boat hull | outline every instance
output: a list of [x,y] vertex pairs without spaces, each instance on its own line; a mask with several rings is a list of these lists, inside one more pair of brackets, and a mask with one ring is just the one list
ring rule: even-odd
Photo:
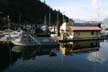
[[29,43],[20,41],[18,42],[14,41],[10,41],[15,45],[20,46],[32,46],[43,45],[47,46],[48,45],[52,45],[50,46],[55,45],[59,45],[59,43],[57,42],[43,42],[39,43],[33,42],[27,42]]
[[59,42],[52,40],[49,35],[43,35],[45,34],[40,35],[34,34],[29,34],[19,33],[16,35],[12,35],[11,37],[11,41],[14,45],[21,46],[30,46],[43,45],[59,45]]
[[19,37],[11,39],[11,41],[14,45],[23,46],[30,46],[43,45],[59,45],[59,42],[53,40],[48,37],[34,37],[30,38],[26,36],[24,37]]

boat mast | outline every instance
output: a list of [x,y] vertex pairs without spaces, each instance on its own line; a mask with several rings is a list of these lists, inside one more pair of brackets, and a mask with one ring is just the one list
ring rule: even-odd
[[19,26],[21,30],[21,15],[19,15]]
[[44,18],[45,30],[46,33],[48,29],[47,21],[46,20],[46,16],[45,14]]
[[60,35],[59,24],[59,11],[57,11],[57,29],[58,33],[57,31],[59,37]]
[[10,22],[9,19],[9,15],[7,16],[8,26],[8,34],[9,32],[10,25],[9,22]]
[[46,26],[46,14],[44,17],[44,23]]
[[49,11],[49,25],[48,26],[52,25],[51,24],[51,13]]
[[65,17],[65,12],[63,12],[63,22],[65,22],[65,20],[64,15]]

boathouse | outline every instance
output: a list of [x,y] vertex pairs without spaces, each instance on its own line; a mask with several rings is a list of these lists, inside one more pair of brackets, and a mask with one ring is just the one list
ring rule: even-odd
[[66,39],[70,40],[68,39],[81,40],[94,39],[99,39],[100,37],[101,28],[97,25],[75,25],[71,26],[73,25],[69,25],[65,23],[61,26],[61,35],[62,39]]

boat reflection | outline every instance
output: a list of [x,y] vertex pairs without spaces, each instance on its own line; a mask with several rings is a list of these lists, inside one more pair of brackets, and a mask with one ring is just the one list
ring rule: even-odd
[[52,47],[48,46],[50,47],[46,46],[36,46],[32,47],[26,46],[28,47],[18,46],[14,46],[12,49],[13,52],[15,53],[19,53],[20,54],[22,59],[25,60],[31,59],[35,59],[36,56],[48,55],[51,56],[57,56],[57,53],[59,49],[59,47]]
[[54,47],[50,46],[49,47],[47,46],[43,46],[37,47],[39,46],[35,47],[37,46],[31,47],[26,47],[18,46],[14,46],[14,47],[6,45],[7,46],[0,46],[0,72],[2,72],[7,69],[11,66],[15,64],[15,62],[16,62],[21,59],[24,60],[36,59],[34,58],[37,56],[41,56],[45,55],[43,56],[48,55],[49,57],[56,56],[57,56],[57,52],[59,51],[59,47],[55,46],[57,47],[52,46]]
[[67,45],[66,43],[61,45],[60,48],[62,52],[63,55],[71,55],[75,53],[88,53],[94,51],[99,51],[99,45],[100,47],[99,42],[98,40],[94,41],[81,41],[71,42],[71,44],[68,43]]
[[0,48],[0,72],[2,72],[6,69],[11,65],[12,65],[16,62],[19,57],[11,52],[11,48],[12,46],[5,45],[7,46],[1,45]]

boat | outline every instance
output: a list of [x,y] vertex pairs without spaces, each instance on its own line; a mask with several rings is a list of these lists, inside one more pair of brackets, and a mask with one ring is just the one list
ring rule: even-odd
[[14,45],[21,46],[30,46],[43,45],[59,45],[59,42],[56,41],[50,38],[50,35],[47,33],[41,33],[35,34],[37,33],[33,34],[35,33],[22,32],[21,30],[21,32],[17,32],[17,33],[13,35],[13,34],[10,35],[11,39],[11,41]]
[[26,31],[22,30],[24,31],[20,31],[15,34],[12,34],[10,35],[11,41],[14,45],[23,46],[29,46],[44,45],[49,45],[47,46],[51,45],[55,45],[53,46],[58,45],[59,45],[59,41],[57,41],[53,39],[50,37],[50,33],[48,29],[48,26],[46,22],[46,15],[44,19],[44,24],[37,24],[32,27],[28,30],[28,27]]
[[13,32],[13,30],[9,29],[10,30],[6,29],[1,31],[0,32],[0,42],[6,42],[6,43],[10,42],[9,37],[9,33]]

